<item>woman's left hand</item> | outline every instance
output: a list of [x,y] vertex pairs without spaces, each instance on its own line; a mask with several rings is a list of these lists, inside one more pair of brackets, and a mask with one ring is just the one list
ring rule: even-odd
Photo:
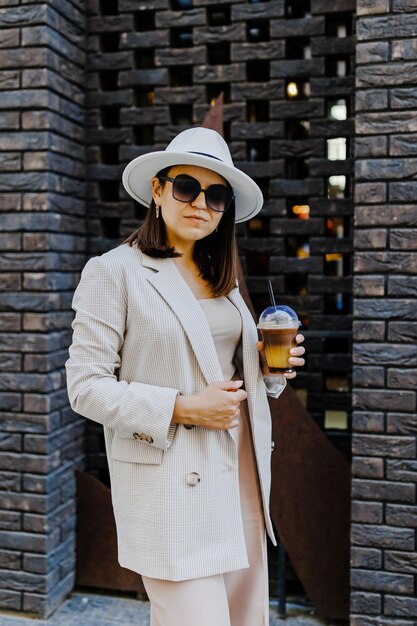
[[[301,334],[297,334],[295,340],[297,344],[297,347],[291,348],[289,352],[291,356],[288,359],[290,364],[296,367],[302,367],[305,363],[305,359],[300,357],[305,354],[305,348],[299,345],[304,341],[305,337]],[[265,376],[272,376],[277,375],[270,372],[267,365],[264,350],[264,345],[263,341],[257,341],[257,348],[261,354],[262,371]],[[290,379],[295,378],[298,372],[294,371],[295,372],[286,372],[282,374],[285,378]]]

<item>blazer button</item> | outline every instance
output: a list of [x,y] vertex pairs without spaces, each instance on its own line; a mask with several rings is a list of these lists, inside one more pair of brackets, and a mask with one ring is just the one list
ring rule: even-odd
[[191,486],[195,486],[200,482],[200,478],[199,474],[195,472],[191,472],[186,476],[186,480],[187,484]]
[[275,443],[273,440],[271,443],[271,451],[274,451],[275,447]]

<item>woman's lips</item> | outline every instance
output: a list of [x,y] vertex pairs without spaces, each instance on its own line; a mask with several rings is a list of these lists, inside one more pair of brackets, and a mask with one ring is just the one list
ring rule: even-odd
[[194,220],[200,222],[207,222],[207,220],[202,217],[195,215],[188,215],[190,216],[186,216],[185,215],[186,219]]

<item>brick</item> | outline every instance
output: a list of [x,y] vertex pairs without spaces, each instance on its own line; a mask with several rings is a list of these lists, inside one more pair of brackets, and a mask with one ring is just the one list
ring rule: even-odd
[[351,508],[351,517],[352,521],[357,522],[361,522],[365,523],[374,524],[382,523],[384,515],[382,503],[358,501],[353,500]]
[[22,370],[21,361],[21,354],[0,353],[0,371],[9,372],[13,371],[18,372]]
[[24,592],[23,597],[23,610],[34,613],[47,616],[51,615],[64,600],[70,594],[74,587],[75,579],[75,574],[71,572],[51,588],[47,596],[36,593]]
[[415,194],[417,187],[414,182],[394,182],[390,184],[389,195],[389,202],[407,202],[411,201],[413,194]]
[[357,478],[384,478],[384,462],[382,458],[362,458],[354,457],[352,463],[352,474]]
[[357,0],[357,15],[362,16],[389,13],[390,9],[389,0]]
[[413,134],[395,135],[395,134],[390,137],[390,147],[389,154],[393,156],[412,156],[417,154],[417,136]]
[[409,391],[405,391],[400,394],[398,392],[389,390],[365,390],[355,389],[353,393],[353,404],[354,408],[365,409],[381,409],[393,411],[414,411],[416,407],[416,396],[415,392]]
[[395,41],[395,40],[391,42],[392,50],[391,54],[392,56],[392,60],[412,60],[417,58],[417,39],[408,38],[406,41],[400,40]]
[[385,292],[385,280],[383,276],[355,276],[353,286],[355,296],[383,296]]
[[410,229],[393,229],[390,233],[390,247],[393,249],[417,250],[417,229],[408,228]]
[[21,565],[21,554],[18,552],[10,550],[0,550],[0,569],[5,569],[16,570],[20,569]]
[[380,547],[402,550],[414,550],[414,530],[411,528],[398,528],[394,526],[382,525],[377,525],[357,524],[353,523],[351,529],[352,544],[356,546],[375,547]]
[[391,89],[391,107],[394,109],[408,109],[412,108],[414,102],[417,94],[417,92],[415,89],[405,88],[400,88],[396,89]]
[[[388,525],[410,528],[417,527],[417,506],[411,506],[386,503],[386,521]],[[410,544],[409,549],[414,549]],[[401,549],[407,549],[406,547],[398,548]]]
[[387,615],[406,616],[407,618],[412,617],[417,617],[417,598],[411,598],[391,596],[387,595],[385,598],[384,609],[384,613]]
[[416,12],[417,8],[416,0],[393,0],[393,11],[396,12]]
[[387,231],[384,229],[380,229],[375,228],[371,229],[361,229],[355,231],[355,236],[354,241],[355,249],[367,249],[386,248],[387,244]]
[[377,41],[375,42],[370,42],[358,43],[356,47],[356,56],[358,64],[373,63],[386,63],[389,59],[390,48],[388,41]]
[[[18,89],[20,81],[20,72],[13,70],[7,70],[0,73],[0,89],[4,90],[7,89]],[[6,106],[1,108],[11,108]]]
[[351,585],[353,588],[368,589],[375,591],[392,592],[407,594],[405,593],[413,593],[414,583],[413,576],[394,573],[354,569],[351,572]]
[[[359,343],[354,346],[353,358],[355,363],[372,366],[378,359],[379,365],[388,365],[399,366],[403,365],[404,367],[416,365],[415,346],[401,346],[398,344],[371,344]],[[404,363],[401,359],[401,354],[404,350]],[[390,396],[386,396],[390,401],[391,392],[389,392]],[[382,395],[381,398],[385,397]],[[376,395],[377,393],[371,395]]]
[[403,389],[415,389],[416,385],[417,375],[417,369],[389,369],[387,379],[388,387],[392,388]]
[[[25,372],[56,372],[57,369],[61,369],[63,368],[68,357],[68,350],[63,350],[55,353],[44,355],[28,354],[24,355],[23,368]],[[56,388],[58,388],[63,385],[57,381]]]
[[16,234],[9,233],[5,234],[0,234],[0,251],[17,251],[21,249],[21,234]]
[[370,593],[369,591],[365,593],[363,592],[352,592],[350,597],[351,601],[350,608],[352,612],[357,613],[372,614],[376,615],[380,614],[382,605],[381,599],[381,595],[376,593]]
[[0,530],[20,530],[22,527],[22,514],[19,512],[8,511],[0,510]]
[[416,443],[415,438],[406,436],[398,437],[384,435],[358,434],[354,434],[352,441],[352,452],[357,455],[374,456],[384,458],[414,458],[416,453]]
[[4,291],[19,291],[21,288],[21,276],[16,273],[0,273],[0,288]]
[[[360,318],[386,319],[398,317],[411,320],[417,319],[416,313],[413,309],[413,300],[403,298],[393,299],[389,298],[379,299],[360,298],[354,304],[355,315]],[[370,271],[370,267],[379,268],[380,272],[388,272],[390,267],[394,267],[394,257],[397,257],[398,262],[405,265],[405,258],[399,253],[393,256],[388,257],[383,253],[376,252],[374,253],[357,253],[356,257],[357,267],[357,271]],[[397,267],[398,274],[401,270]],[[412,320],[409,325],[412,326]]]
[[352,381],[354,387],[384,387],[385,383],[385,371],[383,367],[372,366],[368,366],[364,367],[355,365],[353,368],[353,377]]
[[379,182],[375,182],[373,183],[357,183],[355,186],[355,201],[358,203],[366,202],[370,204],[377,204],[386,201],[387,191],[387,187],[385,183]]
[[4,472],[0,471],[0,491],[12,491],[17,492],[21,490],[21,477],[19,473],[9,472]]
[[413,414],[393,413],[387,413],[387,433],[406,434],[415,434],[415,417]]
[[390,226],[412,226],[417,225],[417,212],[414,206],[386,206],[368,207],[364,206],[362,207],[356,207],[355,214],[355,223],[359,226],[383,225]]
[[395,480],[411,482],[417,482],[417,460],[403,460],[399,461],[391,459],[388,459],[387,464],[387,470],[386,475],[389,480]]
[[380,550],[373,548],[363,548],[355,546],[351,548],[351,563],[352,567],[355,567],[371,569],[380,569],[382,564],[382,555]]
[[396,501],[406,503],[410,503],[414,502],[415,496],[415,486],[411,484],[378,480],[353,479],[352,494],[354,498],[370,500],[371,499],[378,501]]
[[398,343],[403,342],[407,343],[412,342],[417,339],[417,322],[403,322],[389,322],[388,327],[388,340],[394,343]]
[[[388,108],[388,90],[375,90],[368,89],[364,90],[360,90],[356,91],[355,107],[357,111],[367,111],[380,110]],[[378,142],[380,146],[384,144],[384,150],[381,154],[386,154],[385,145],[386,147],[386,142]],[[356,153],[359,157],[359,150],[356,150]]]
[[21,395],[16,393],[0,392],[0,411],[12,411],[16,412],[22,410],[22,399]]
[[10,610],[17,611],[21,610],[22,606],[22,595],[19,591],[7,590],[0,590],[0,608],[3,610]]
[[[373,321],[355,320],[353,323],[353,336],[356,341],[383,341],[385,336],[385,322],[381,321]],[[355,279],[359,278],[357,275]]]
[[408,176],[413,177],[417,171],[417,160],[412,158],[408,159],[375,159],[357,160],[355,166],[356,176],[361,179],[366,180],[384,179],[387,178],[391,180],[400,179]]
[[386,63],[380,65],[372,64],[358,67],[356,73],[356,84],[360,87],[377,87],[381,85],[390,86],[402,85],[410,81],[414,82],[417,76],[417,64],[414,62]]
[[417,121],[413,113],[409,111],[398,111],[394,117],[391,112],[375,112],[358,113],[356,117],[356,127],[358,134],[367,135],[375,135],[397,133],[408,133],[417,131]]
[[417,554],[414,552],[404,552],[388,551],[388,549],[385,553],[385,568],[390,571],[397,571],[403,573],[408,573],[417,574]]
[[45,553],[47,550],[48,544],[46,536],[37,534],[26,533],[22,532],[0,531],[0,548],[8,548],[16,550],[26,550],[37,553]]
[[[388,146],[387,137],[383,135],[378,135],[362,137],[358,135],[355,140],[355,155],[360,158],[369,157],[380,157],[388,155]],[[365,98],[358,103],[359,108],[363,105],[367,104],[367,98]],[[380,100],[376,101],[380,103]]]
[[396,296],[417,296],[417,277],[413,277],[409,276],[399,277],[393,276],[388,279],[388,294]]
[[384,414],[381,412],[354,411],[352,416],[353,428],[354,432],[384,432]]

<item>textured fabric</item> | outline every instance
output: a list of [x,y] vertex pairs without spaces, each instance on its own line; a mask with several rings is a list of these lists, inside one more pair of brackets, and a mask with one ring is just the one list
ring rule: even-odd
[[[236,444],[232,431],[215,431],[199,428],[190,429],[170,424],[177,393],[192,394],[223,377],[207,320],[198,302],[178,271],[172,259],[151,259],[134,247],[123,245],[88,262],[74,296],[75,319],[73,325],[74,334],[67,367],[69,397],[74,410],[104,426],[118,539],[119,562],[123,566],[151,577],[173,580],[181,580],[214,575],[247,567],[247,558],[240,507]],[[256,348],[257,334],[255,325],[238,291],[234,289],[228,297],[239,310],[242,320],[242,340],[238,367],[244,378],[256,456],[267,531],[274,540],[269,513],[271,430],[270,412]],[[198,474],[200,481],[192,486],[186,481],[191,473]],[[282,377],[276,398],[284,388],[286,380]]]
[[[239,479],[243,524],[249,564],[247,568],[210,577],[178,582],[159,580],[143,576],[144,585],[151,602],[151,626],[249,626],[269,626],[269,603],[266,541],[261,498],[257,474],[255,457],[251,440],[247,402],[242,402],[241,407],[241,416],[240,425],[236,428],[239,465]],[[215,308],[214,303],[211,312]]]

